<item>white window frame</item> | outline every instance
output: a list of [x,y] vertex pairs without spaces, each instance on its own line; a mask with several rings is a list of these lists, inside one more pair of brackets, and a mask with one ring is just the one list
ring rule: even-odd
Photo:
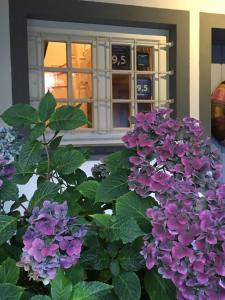
[[[136,71],[132,67],[132,71],[118,71],[119,74],[123,73],[127,74],[130,72],[132,77],[131,82],[132,99],[131,100],[131,114],[136,113],[136,102],[134,101],[136,92],[135,85],[136,87],[136,73],[145,74],[151,73],[154,78],[153,83],[154,95],[154,99],[150,101],[156,106],[164,105],[168,105],[174,100],[168,98],[169,82],[168,77],[174,73],[168,69],[168,48],[173,44],[168,42],[168,31],[166,30],[99,25],[59,22],[35,20],[28,20],[28,43],[30,102],[33,106],[37,107],[44,93],[43,40],[53,41],[80,42],[91,43],[93,55],[92,60],[93,64],[92,68],[93,74],[93,128],[81,128],[75,131],[67,132],[64,137],[63,143],[71,143],[77,145],[122,145],[121,138],[129,128],[112,128],[112,105],[111,76],[116,71],[112,70],[111,57],[111,44],[126,44],[131,45],[132,51],[131,62],[136,65],[135,59],[132,58],[136,45],[150,46],[154,47],[154,72],[144,71]],[[68,86],[71,84],[68,75]],[[85,102],[80,99],[79,102]]]

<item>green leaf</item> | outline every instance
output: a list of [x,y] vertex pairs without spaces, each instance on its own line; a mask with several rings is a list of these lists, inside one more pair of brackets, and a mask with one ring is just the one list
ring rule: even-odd
[[48,91],[41,100],[39,106],[38,111],[39,109],[39,114],[41,122],[42,121],[47,121],[54,112],[55,110],[56,105],[56,101],[53,95]]
[[17,219],[10,216],[2,215],[0,215],[0,245],[4,243],[9,240],[15,234],[17,225]]
[[18,198],[19,193],[17,185],[12,181],[8,180],[4,180],[3,184],[0,190],[0,199],[4,201],[13,200],[11,201],[16,201]]
[[50,151],[53,152],[57,149],[60,144],[63,137],[64,136],[58,136],[56,137],[50,142],[49,147]]
[[60,173],[65,174],[70,174],[74,172],[78,167],[80,167],[85,160],[84,156],[77,150],[74,149],[70,147],[64,147],[55,151],[55,152],[52,158],[52,162],[54,169]]
[[57,131],[64,130],[70,130],[78,128],[83,125],[87,124],[87,119],[85,115],[82,110],[77,107],[71,106],[67,105],[69,106],[63,106],[56,109],[56,110],[51,117],[49,123],[49,127],[53,130]]
[[[140,281],[137,275],[133,272],[126,272],[128,273],[123,273],[114,278],[113,281],[114,290],[116,294],[119,298],[121,300],[139,300],[141,296],[141,286]],[[161,298],[161,300],[164,299],[165,298]]]
[[66,274],[66,275],[71,281],[73,285],[74,285],[81,281],[85,281],[87,279],[87,275],[85,269],[77,264],[75,265],[74,265],[68,269],[65,270]]
[[89,198],[90,199],[95,199],[96,191],[99,185],[100,185],[99,182],[92,180],[88,180],[90,181],[86,181],[80,184],[77,188],[80,193],[85,197]]
[[134,151],[127,150],[123,150],[111,154],[107,156],[106,161],[105,161],[107,169],[111,172],[115,173],[116,172],[120,169],[130,169],[131,167],[130,163],[129,162],[129,158],[133,152]]
[[176,289],[172,282],[163,278],[159,275],[155,269],[150,270],[152,271],[146,272],[144,279],[144,286],[147,293],[151,299],[152,300],[162,300],[160,299],[167,300],[172,300],[176,299]]
[[45,124],[43,123],[37,123],[31,130],[29,137],[30,140],[34,140],[38,138],[43,135],[43,134],[45,131]]
[[48,199],[49,200],[54,199],[54,198],[57,194],[59,189],[59,185],[52,182],[47,181],[45,182],[44,182],[39,185],[37,190],[35,191],[33,196],[29,204],[29,209],[31,209],[35,206],[40,206],[44,200]]
[[107,268],[108,267],[110,262],[110,258],[107,251],[102,247],[100,246],[94,246],[89,249],[85,251],[82,252],[79,262],[85,269],[102,270]]
[[[71,300],[99,300],[99,298],[107,293],[113,288],[112,286],[101,282],[93,281],[91,282],[81,282],[77,284],[74,286],[72,295],[70,299]],[[107,295],[106,298],[104,299],[107,299]]]
[[4,284],[0,284],[0,299],[3,300],[17,300],[21,299],[21,297],[23,293],[23,288],[19,287],[9,283],[2,283]]
[[111,215],[105,214],[93,214],[95,215],[91,215],[91,216],[93,219],[96,225],[103,227],[108,228],[112,225],[112,219]]
[[24,127],[29,126],[37,122],[38,122],[38,111],[28,104],[15,104],[6,110],[1,116],[1,117],[5,123],[11,126],[18,127]]
[[70,297],[72,292],[72,284],[70,280],[66,277],[65,276],[63,271],[61,270],[59,270],[55,278],[51,284],[51,295],[53,299],[54,300],[69,300]]
[[126,271],[139,271],[140,269],[144,268],[145,265],[143,257],[140,253],[140,248],[135,248],[133,244],[129,245],[126,245],[119,251],[118,260],[122,268]]
[[25,173],[30,171],[32,167],[32,171],[33,170],[33,166],[41,159],[41,152],[42,146],[41,142],[34,140],[36,141],[29,141],[24,144],[21,150],[17,163],[19,167],[20,171]]
[[0,283],[7,283],[16,284],[19,278],[19,273],[20,273],[19,269],[16,265],[16,261],[8,257],[2,264],[0,267]]
[[136,220],[136,221],[141,228],[147,233],[149,232],[150,228],[150,222],[146,215],[146,210],[151,207],[152,207],[157,204],[154,199],[150,198],[151,197],[146,198],[142,198],[136,194],[137,193],[131,191],[117,199],[116,206],[116,210],[117,218],[123,218],[128,216],[131,217]]
[[140,228],[137,223],[134,219],[129,217],[130,218],[123,218],[125,219],[120,218],[118,221],[116,218],[116,220],[111,227],[108,234],[112,242],[120,239],[122,240],[124,244],[132,242],[137,238],[144,235],[144,233]]
[[102,182],[98,188],[96,194],[96,202],[101,202],[108,203],[129,191],[128,186],[127,179],[128,181],[128,174],[126,171],[122,170],[120,172],[109,175],[106,179],[102,181]]
[[49,300],[53,299],[48,296],[44,295],[35,295],[37,296],[33,296],[33,297],[29,299],[32,300]]
[[120,272],[120,265],[118,261],[119,260],[112,260],[110,263],[110,271],[113,276],[118,276]]

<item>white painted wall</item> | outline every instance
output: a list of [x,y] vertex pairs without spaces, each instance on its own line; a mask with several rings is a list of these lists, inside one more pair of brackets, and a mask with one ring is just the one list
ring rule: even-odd
[[[190,108],[191,116],[198,118],[199,116],[199,13],[202,12],[225,14],[225,0],[87,0],[90,1],[112,3],[127,5],[131,5],[162,8],[184,10],[190,11],[190,99],[191,97]],[[12,101],[11,95],[10,72],[10,59],[9,36],[8,6],[8,0],[0,0],[0,80],[0,106],[1,110],[10,105]]]
[[0,0],[0,113],[2,112],[8,107],[12,104],[11,78],[11,74],[10,53],[10,46],[9,23],[9,15],[8,0]]

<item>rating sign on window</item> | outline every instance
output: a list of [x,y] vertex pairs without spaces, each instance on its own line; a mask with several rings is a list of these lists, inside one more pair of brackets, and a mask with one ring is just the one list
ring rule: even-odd
[[137,80],[137,99],[146,99],[150,100],[152,97],[152,80],[148,77],[144,77],[139,76],[139,78]]
[[112,69],[115,70],[129,70],[130,68],[130,46],[124,45],[112,45]]

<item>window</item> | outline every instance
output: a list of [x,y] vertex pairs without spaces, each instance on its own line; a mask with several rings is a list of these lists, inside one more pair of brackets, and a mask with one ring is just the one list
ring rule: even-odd
[[72,132],[66,137],[70,142],[80,144],[120,144],[120,137],[130,128],[129,117],[141,111],[150,111],[154,106],[167,105],[173,100],[168,99],[168,88],[169,76],[173,73],[167,68],[168,50],[171,44],[167,42],[167,31],[140,29],[134,33],[130,33],[133,29],[112,26],[73,24],[74,28],[67,24],[62,28],[57,22],[29,21],[28,26],[29,79],[31,103],[36,107],[45,91],[50,90],[57,100],[57,105],[79,105],[89,119],[89,124],[82,127],[76,133]]

